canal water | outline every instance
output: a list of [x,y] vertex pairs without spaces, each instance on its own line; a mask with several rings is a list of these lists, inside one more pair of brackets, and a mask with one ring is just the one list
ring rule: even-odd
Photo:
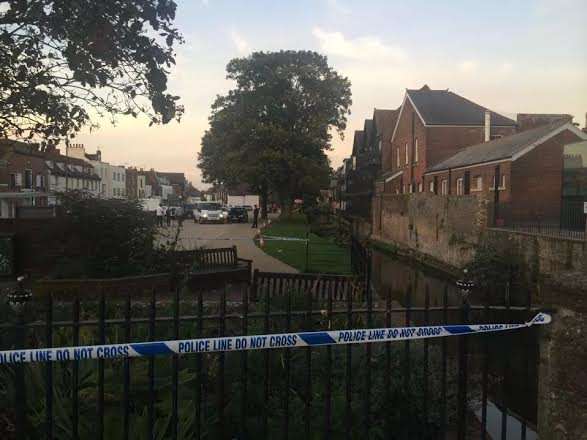
[[[537,390],[538,340],[536,328],[530,328],[519,331],[469,337],[469,360],[468,364],[469,390],[468,394],[472,414],[481,419],[481,401],[484,370],[487,370],[487,390],[488,394],[487,417],[487,432],[491,439],[500,439],[502,430],[503,408],[507,408],[505,420],[508,440],[527,439],[537,439],[535,431],[537,419]],[[372,265],[372,282],[379,300],[383,302],[390,294],[393,306],[425,307],[427,292],[429,307],[440,307],[444,306],[445,290],[449,307],[462,305],[461,294],[452,276],[411,261],[373,250]],[[501,310],[488,313],[479,311],[470,313],[470,322],[525,322],[532,314],[528,311],[509,311]],[[468,301],[473,305],[485,305],[488,300],[491,305],[505,305],[505,292],[498,292],[491,295],[473,290]],[[411,312],[410,325],[423,325],[427,323],[442,323],[442,311],[430,312],[427,322],[422,312]],[[456,357],[457,347],[456,338],[450,338],[448,357]],[[448,314],[449,322],[460,323],[460,311]],[[403,324],[401,316],[393,324]]]

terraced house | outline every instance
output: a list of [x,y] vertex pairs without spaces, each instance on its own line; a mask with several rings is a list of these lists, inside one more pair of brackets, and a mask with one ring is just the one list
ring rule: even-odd
[[501,115],[448,90],[433,90],[426,85],[419,89],[406,91],[390,140],[388,155],[392,158],[385,163],[384,176],[384,191],[390,193],[411,193],[424,191],[424,175],[427,169],[445,160],[466,147],[482,142],[516,133],[516,121]]
[[347,180],[347,213],[353,218],[355,222],[370,221],[372,206],[372,199],[376,177],[381,173],[382,163],[389,163],[390,159],[388,152],[384,150],[384,146],[389,143],[398,112],[398,110],[380,109],[374,109],[372,119],[365,120],[363,130],[355,132],[351,160],[352,169]]

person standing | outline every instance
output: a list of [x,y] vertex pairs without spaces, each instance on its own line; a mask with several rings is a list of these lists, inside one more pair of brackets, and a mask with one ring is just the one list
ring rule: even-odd
[[258,221],[259,209],[257,205],[254,205],[253,215],[253,219],[252,228],[257,228],[258,226]]
[[158,226],[162,227],[163,225],[163,219],[164,211],[162,206],[160,205],[159,205],[156,210],[157,224]]
[[168,207],[166,207],[165,210],[166,224],[168,227],[171,226],[171,209]]

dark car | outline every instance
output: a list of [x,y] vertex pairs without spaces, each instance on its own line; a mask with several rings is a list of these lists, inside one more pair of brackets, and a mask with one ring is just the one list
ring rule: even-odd
[[193,219],[193,209],[194,209],[196,205],[192,204],[184,204],[183,209],[183,217],[189,219]]
[[231,222],[247,222],[248,220],[248,214],[246,209],[242,207],[233,207],[228,210],[228,221]]

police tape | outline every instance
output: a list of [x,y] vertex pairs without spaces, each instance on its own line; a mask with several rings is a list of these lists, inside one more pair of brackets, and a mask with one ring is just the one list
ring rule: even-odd
[[198,237],[193,237],[181,238],[179,242],[186,241],[184,242],[195,241],[249,241],[257,239],[269,240],[278,241],[295,241],[304,242],[308,241],[307,239],[290,237],[285,237],[271,236],[261,235],[257,238],[245,237],[236,237],[232,238],[226,237],[216,237],[212,238]]
[[107,359],[141,357],[164,355],[237,351],[320,346],[400,341],[496,332],[526,328],[535,325],[542,325],[551,323],[551,315],[539,312],[532,320],[524,323],[508,324],[447,325],[437,326],[407,327],[340,330],[242,336],[235,336],[181,340],[145,342],[118,344],[0,351],[0,364],[9,364],[39,362],[72,361],[91,359]]

